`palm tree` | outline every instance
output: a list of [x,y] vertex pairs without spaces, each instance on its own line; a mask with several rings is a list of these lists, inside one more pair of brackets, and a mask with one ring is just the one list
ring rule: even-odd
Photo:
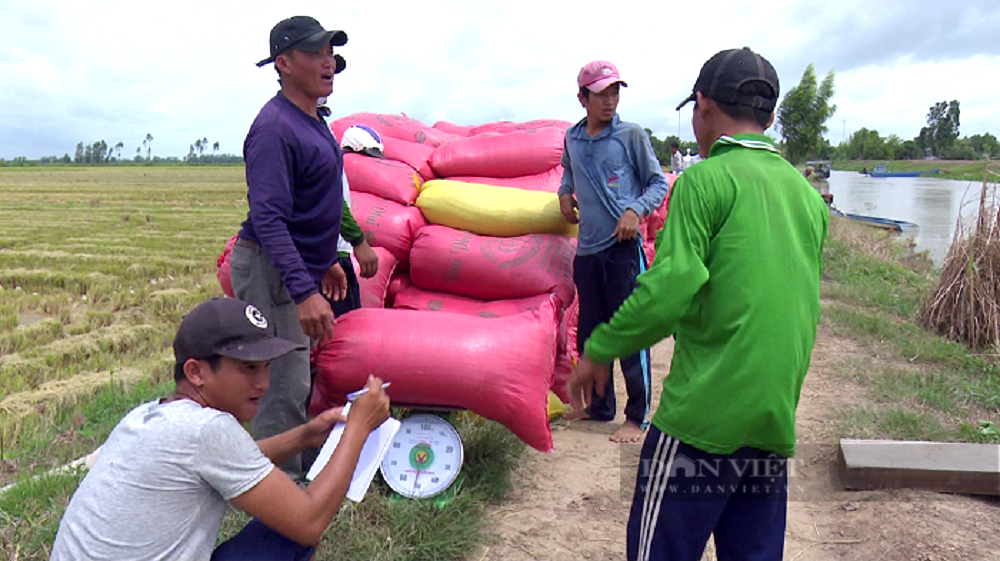
[[120,160],[120,153],[123,146],[123,142],[119,141],[115,146],[116,154],[117,159]]
[[144,145],[147,145],[147,161],[150,161],[151,149],[151,144],[153,140],[153,136],[149,133],[147,133],[144,141]]

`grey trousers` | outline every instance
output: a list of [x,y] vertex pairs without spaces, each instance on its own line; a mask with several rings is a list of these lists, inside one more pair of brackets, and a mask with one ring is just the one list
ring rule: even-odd
[[[278,337],[309,347],[310,339],[301,328],[296,307],[266,251],[261,248],[251,249],[237,244],[233,249],[230,265],[233,289],[236,297],[257,307],[268,320],[268,328]],[[270,368],[270,387],[261,400],[260,408],[252,423],[253,435],[258,439],[270,437],[308,422],[306,401],[310,394],[311,383],[309,350],[292,352],[272,361]],[[294,479],[304,476],[301,455],[297,455],[278,466]]]

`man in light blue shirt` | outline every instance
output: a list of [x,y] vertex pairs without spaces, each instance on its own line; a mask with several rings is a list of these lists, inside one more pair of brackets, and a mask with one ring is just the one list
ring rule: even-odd
[[[637,124],[621,121],[616,111],[621,87],[627,87],[612,62],[593,61],[582,68],[578,74],[579,100],[588,115],[567,131],[562,163],[565,170],[559,191],[560,209],[568,222],[579,225],[579,241],[574,266],[574,275],[580,306],[577,346],[581,354],[586,340],[597,325],[607,322],[636,286],[636,276],[647,269],[638,224],[662,204],[669,188],[646,131]],[[620,361],[628,394],[625,410],[626,421],[610,439],[614,442],[638,442],[646,426],[651,397],[649,350],[645,349]],[[570,395],[574,411],[568,418],[588,418],[601,421],[614,420],[617,410],[613,385],[609,385],[602,397],[594,393],[586,409],[582,395]]]

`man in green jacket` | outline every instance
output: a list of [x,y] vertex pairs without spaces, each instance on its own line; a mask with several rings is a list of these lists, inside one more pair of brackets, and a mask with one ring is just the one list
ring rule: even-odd
[[710,535],[714,533],[719,559],[781,559],[783,551],[787,497],[787,458],[794,454],[796,407],[813,348],[820,311],[821,254],[830,214],[816,190],[786,161],[763,132],[771,125],[779,94],[778,76],[768,61],[747,48],[719,52],[704,65],[692,93],[678,108],[695,100],[692,123],[704,160],[680,175],[672,191],[669,214],[657,240],[657,259],[610,321],[597,327],[587,342],[580,366],[569,387],[587,399],[592,388],[600,394],[608,381],[607,363],[673,335],[676,347],[658,408],[643,446],[628,528],[628,560],[699,560]]

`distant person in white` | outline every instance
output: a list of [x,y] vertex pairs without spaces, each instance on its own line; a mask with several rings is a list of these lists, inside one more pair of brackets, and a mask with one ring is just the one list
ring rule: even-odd
[[682,159],[683,163],[683,169],[685,170],[689,168],[690,166],[703,160],[700,154],[691,155],[691,149],[687,147],[686,151],[686,155],[684,155]]
[[672,141],[670,145],[671,159],[671,166],[673,174],[678,174],[682,172],[684,168],[683,156],[680,151],[679,144],[677,141]]
[[[370,432],[388,418],[390,402],[378,378],[369,379],[368,392],[352,404],[344,434],[331,459],[311,484],[303,490],[274,464],[324,442],[334,424],[342,419],[342,410],[334,408],[289,431],[255,442],[242,425],[257,413],[262,395],[269,389],[270,361],[300,347],[294,343],[275,337],[267,319],[253,306],[233,298],[216,298],[200,304],[185,316],[175,336],[175,390],[171,397],[143,404],[129,412],[110,434],[96,462],[74,494],[60,524],[51,553],[51,560],[202,560],[225,561],[241,559],[308,560],[345,497],[362,448]],[[239,534],[215,548],[227,502],[255,517]]]

